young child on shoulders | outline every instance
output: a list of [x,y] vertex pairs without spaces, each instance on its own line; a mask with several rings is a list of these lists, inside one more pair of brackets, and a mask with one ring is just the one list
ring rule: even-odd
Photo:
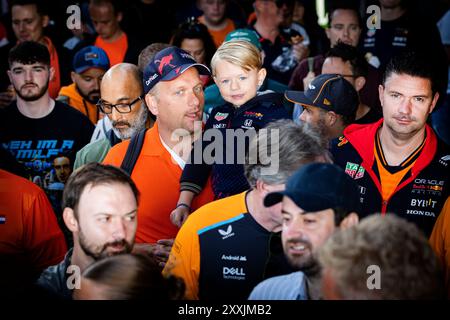
[[[257,131],[273,121],[290,118],[290,113],[283,104],[283,94],[270,91],[258,92],[258,88],[263,82],[266,76],[266,71],[262,66],[263,62],[260,51],[250,42],[243,40],[234,40],[224,43],[218,48],[211,61],[211,66],[214,80],[217,85],[222,96],[226,103],[213,109],[204,129],[202,137],[194,143],[190,160],[185,166],[180,182],[180,194],[177,206],[171,214],[171,221],[179,227],[183,224],[190,212],[190,205],[193,199],[203,188],[210,176],[216,199],[234,195],[249,189],[249,185],[244,175],[243,162],[237,161],[246,155],[237,149],[240,144],[225,137],[231,133],[236,133],[237,139],[243,137],[236,132],[239,128],[242,132],[250,130]],[[216,140],[204,139],[206,133],[212,129],[218,130],[222,136],[222,151],[214,153],[214,163],[205,161],[205,149]],[[197,148],[201,148],[202,159],[199,164],[195,155]],[[248,138],[244,142],[246,154],[248,147]],[[234,157],[226,157],[233,151]]]

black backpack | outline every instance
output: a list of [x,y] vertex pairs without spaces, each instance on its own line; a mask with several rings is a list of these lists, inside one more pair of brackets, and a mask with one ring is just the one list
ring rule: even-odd
[[139,156],[141,152],[145,137],[145,132],[146,134],[147,129],[143,129],[140,131],[131,138],[130,143],[127,149],[126,154],[121,164],[120,168],[127,172],[131,176],[133,170]]

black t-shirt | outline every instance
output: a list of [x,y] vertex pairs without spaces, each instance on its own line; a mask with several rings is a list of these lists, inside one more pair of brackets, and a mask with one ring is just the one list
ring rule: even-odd
[[53,160],[59,156],[68,158],[59,160],[61,165],[65,165],[69,162],[71,173],[76,152],[89,143],[94,129],[88,118],[77,110],[63,103],[56,101],[53,111],[43,118],[35,119],[24,116],[18,109],[15,102],[0,112],[2,123],[0,127],[0,142],[5,150],[9,151],[19,163],[25,167],[26,177],[39,185],[47,191],[52,190],[61,190],[68,176],[67,167],[63,173],[57,172],[53,166]]
[[274,43],[269,40],[262,37],[253,26],[249,26],[248,28],[256,32],[260,38],[260,42],[265,55],[263,67],[266,68],[269,79],[275,80],[286,85],[288,85],[290,78],[298,63],[293,57],[292,50],[292,45],[290,42],[290,37],[281,30]]
[[435,73],[436,80],[440,92],[445,92],[447,81],[447,59],[436,24],[426,18],[411,11],[392,21],[381,21],[381,29],[369,29],[365,28],[362,34],[362,51],[365,53],[370,53],[378,58],[381,64],[379,69],[383,71],[390,59],[406,50],[412,50],[426,56]]
[[264,228],[248,213],[244,213],[234,218],[218,223],[198,231],[200,250],[200,258],[199,295],[200,300],[206,300],[221,301],[232,298],[238,301],[247,299],[253,288],[262,281],[271,277],[294,272],[287,260],[282,248],[281,235],[270,232]]

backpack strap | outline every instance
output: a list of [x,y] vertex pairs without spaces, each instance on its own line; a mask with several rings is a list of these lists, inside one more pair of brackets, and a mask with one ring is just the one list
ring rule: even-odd
[[142,149],[147,129],[143,129],[140,131],[131,138],[130,143],[127,149],[126,154],[124,158],[120,167],[122,169],[128,173],[131,176],[133,170]]
[[307,59],[308,67],[308,71],[310,72],[314,72],[314,57],[308,57]]

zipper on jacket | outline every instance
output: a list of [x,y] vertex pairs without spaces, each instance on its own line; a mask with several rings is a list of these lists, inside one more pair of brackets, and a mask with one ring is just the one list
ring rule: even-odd
[[387,214],[386,213],[388,202],[388,200],[382,200],[382,204],[381,213],[383,215]]

